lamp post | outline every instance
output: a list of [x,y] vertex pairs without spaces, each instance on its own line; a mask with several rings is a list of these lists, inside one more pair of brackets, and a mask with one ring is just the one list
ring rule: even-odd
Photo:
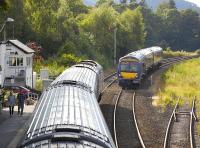
[[[4,29],[4,41],[6,41],[6,23],[10,22],[14,22],[14,19],[12,18],[7,18],[4,22],[4,23],[0,31],[0,34]],[[14,34],[14,29],[13,32]],[[14,27],[13,26],[13,28],[14,28]]]
[[117,31],[117,27],[115,27],[114,30],[114,65],[116,65],[116,54],[117,54],[116,50],[116,46],[117,38],[116,40]]

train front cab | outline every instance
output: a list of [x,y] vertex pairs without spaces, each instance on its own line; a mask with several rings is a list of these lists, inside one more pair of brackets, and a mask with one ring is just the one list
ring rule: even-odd
[[141,63],[134,59],[128,60],[124,59],[126,60],[121,60],[118,65],[118,68],[117,73],[118,77],[119,85],[123,87],[127,87],[135,85],[139,85],[141,80],[142,74],[142,63]]

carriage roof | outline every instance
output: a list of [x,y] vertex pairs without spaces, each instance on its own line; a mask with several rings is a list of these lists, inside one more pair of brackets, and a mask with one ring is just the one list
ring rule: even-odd
[[153,47],[147,48],[135,51],[128,54],[121,58],[120,59],[121,62],[123,59],[133,58],[131,59],[136,59],[138,61],[142,61],[145,57],[149,55],[157,52],[161,52],[162,50],[162,48],[160,47],[155,46]]

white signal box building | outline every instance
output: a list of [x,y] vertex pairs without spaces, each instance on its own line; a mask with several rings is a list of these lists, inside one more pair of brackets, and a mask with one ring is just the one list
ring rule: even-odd
[[33,86],[33,60],[34,50],[33,50],[19,41],[17,40],[8,40],[8,41],[0,43],[0,85],[3,86],[7,87],[12,86],[28,86],[32,88]]

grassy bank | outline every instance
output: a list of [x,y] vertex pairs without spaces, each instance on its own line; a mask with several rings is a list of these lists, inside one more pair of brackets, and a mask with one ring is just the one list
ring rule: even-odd
[[[164,106],[170,104],[175,104],[176,100],[176,99],[173,98],[179,98],[177,97],[183,98],[182,101],[185,99],[189,100],[191,102],[194,97],[197,99],[196,108],[198,108],[197,113],[198,117],[200,117],[200,60],[199,58],[197,59],[193,59],[177,65],[175,65],[170,68],[163,74],[161,78],[163,83],[161,89],[159,93],[159,104]],[[199,130],[200,132],[200,128],[199,126]]]
[[169,49],[166,49],[164,52],[163,57],[164,55],[164,58],[176,57],[183,56],[192,56],[198,54],[197,52],[193,52],[179,51],[173,51]]

